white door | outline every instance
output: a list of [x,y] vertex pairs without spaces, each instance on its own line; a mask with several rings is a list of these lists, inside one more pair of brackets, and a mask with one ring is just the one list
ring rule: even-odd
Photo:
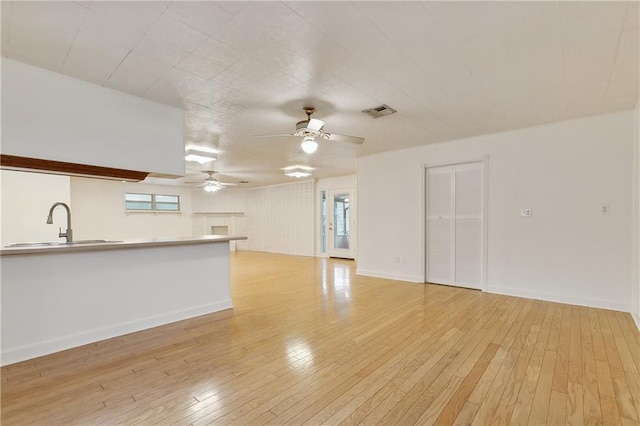
[[426,168],[426,282],[481,289],[482,264],[483,213],[482,198],[482,162],[475,162]]
[[345,188],[347,189],[332,190],[328,191],[327,204],[327,210],[328,220],[327,222],[328,230],[327,234],[328,238],[328,253],[330,257],[335,257],[353,259],[355,258],[354,241],[355,243],[355,229],[354,225],[355,217],[353,213],[353,188]]

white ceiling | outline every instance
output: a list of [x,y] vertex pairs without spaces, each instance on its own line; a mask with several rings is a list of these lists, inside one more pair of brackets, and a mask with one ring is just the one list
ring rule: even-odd
[[[236,178],[249,180],[253,186],[289,181],[280,169],[296,164],[313,166],[315,178],[355,173],[356,157],[372,153],[633,108],[638,99],[639,1],[597,2],[542,1],[528,2],[181,2],[2,2],[2,52],[4,56],[186,110],[187,142],[220,149],[214,168]],[[293,132],[296,122],[305,118],[301,107],[314,105],[328,132],[366,137],[363,146],[324,141],[314,155],[301,153],[297,138],[258,138],[254,135]],[[373,121],[359,111],[385,103],[399,113]]]

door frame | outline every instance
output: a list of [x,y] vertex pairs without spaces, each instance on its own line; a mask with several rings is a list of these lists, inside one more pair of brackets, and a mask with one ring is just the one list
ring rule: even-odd
[[[327,213],[327,220],[325,226],[326,244],[326,256],[331,257],[349,259],[355,260],[357,251],[355,243],[357,230],[356,225],[356,219],[357,209],[355,201],[356,195],[355,187],[345,187],[341,188],[334,188],[326,189]],[[337,256],[334,252],[333,256],[331,252],[333,250],[334,236],[333,234],[334,230],[330,230],[330,222],[333,218],[333,195],[336,194],[343,193],[348,191],[350,200],[349,201],[349,248],[350,246],[348,256]]]
[[422,164],[421,195],[421,221],[419,229],[421,230],[421,272],[422,282],[426,284],[427,270],[427,240],[426,236],[427,228],[426,224],[427,216],[427,207],[426,187],[427,169],[434,167],[447,166],[470,163],[481,162],[482,178],[482,193],[481,200],[482,204],[481,255],[481,276],[480,291],[487,291],[488,261],[488,198],[489,181],[488,177],[489,163],[489,156],[486,155],[481,157],[476,157],[447,161]]

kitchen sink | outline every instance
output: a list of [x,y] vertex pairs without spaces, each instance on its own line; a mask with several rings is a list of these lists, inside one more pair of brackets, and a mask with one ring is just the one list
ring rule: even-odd
[[61,242],[57,241],[49,242],[36,242],[14,243],[10,244],[6,246],[7,248],[16,247],[37,247],[60,246],[72,245],[89,244],[113,243],[122,241],[115,241],[99,239],[92,240],[81,240],[69,242]]

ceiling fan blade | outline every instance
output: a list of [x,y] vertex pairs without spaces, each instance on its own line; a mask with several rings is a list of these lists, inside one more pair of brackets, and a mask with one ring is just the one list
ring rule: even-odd
[[315,131],[317,131],[321,130],[325,123],[324,121],[318,119],[312,118],[311,118],[308,123],[307,125],[307,129]]
[[186,181],[182,183],[189,185],[196,184],[203,184],[203,182],[201,181]]
[[364,138],[360,137],[336,134],[326,134],[324,135],[329,135],[329,140],[341,142],[345,142],[355,144],[361,144],[364,142]]
[[271,135],[254,135],[254,137],[266,138],[269,137],[299,137],[293,134],[273,134]]
[[232,183],[222,182],[218,181],[217,184],[224,186],[234,186],[238,184],[236,183]]

